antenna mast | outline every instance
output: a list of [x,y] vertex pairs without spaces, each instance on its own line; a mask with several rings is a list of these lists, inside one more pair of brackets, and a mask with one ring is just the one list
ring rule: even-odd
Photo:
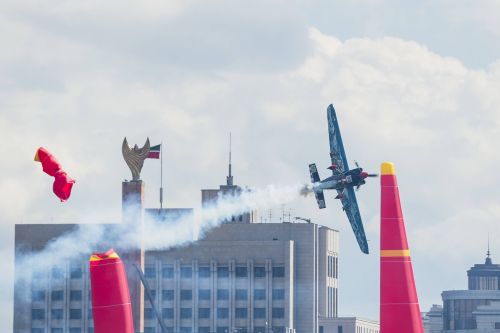
[[229,186],[233,186],[233,178],[232,174],[231,155],[231,131],[229,134],[229,158],[228,173],[229,171],[227,178],[227,185]]
[[161,141],[160,148],[160,161],[161,165],[160,180],[161,184],[160,185],[160,210],[162,209],[163,197],[163,158],[163,144]]

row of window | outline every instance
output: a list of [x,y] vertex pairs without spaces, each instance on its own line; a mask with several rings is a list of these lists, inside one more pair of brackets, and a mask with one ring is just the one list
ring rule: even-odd
[[[229,308],[217,308],[217,319],[225,319],[229,318]],[[192,308],[180,308],[180,319],[188,319],[192,318]],[[248,308],[235,308],[235,318],[248,318]],[[174,308],[162,308],[162,317],[165,319],[174,319]],[[285,314],[284,308],[277,308],[272,307],[272,318],[284,318]],[[202,319],[206,318],[210,318],[210,308],[198,308],[198,318]],[[254,313],[253,317],[256,319],[261,319],[265,318],[265,308],[254,308]],[[144,315],[145,319],[154,319],[155,315],[152,308],[144,308]]]
[[[32,301],[45,301],[46,294],[44,290],[32,290]],[[211,293],[210,289],[198,289],[198,300],[211,300]],[[235,296],[236,300],[248,300],[248,291],[245,289],[235,289]],[[51,292],[51,301],[64,301],[64,292],[61,290],[56,290]],[[217,289],[217,294],[216,296],[218,300],[229,300],[229,289]],[[284,289],[272,289],[272,298],[275,300],[283,300],[285,296]],[[254,289],[254,300],[266,300],[266,289]],[[82,301],[82,290],[70,290],[70,301]],[[180,300],[192,300],[193,296],[192,289],[180,290]],[[174,300],[174,290],[162,290],[162,300]],[[156,296],[156,290],[151,291],[153,298]]]
[[[232,333],[227,326],[217,326],[215,333]],[[285,333],[285,327],[281,326],[275,326],[271,328],[273,333]],[[201,326],[197,328],[199,333],[212,333],[209,327],[205,327]],[[179,333],[192,333],[192,327],[180,327]],[[266,327],[255,327],[253,332],[258,333],[267,333]],[[32,328],[30,333],[45,333],[45,328]],[[247,328],[238,327],[240,328],[234,328],[233,332],[242,333],[248,333]],[[156,329],[153,327],[144,327],[144,333],[156,333]],[[64,333],[63,328],[51,328],[49,332],[52,333]],[[83,332],[81,328],[70,328],[68,333],[81,333]],[[166,333],[174,333],[174,327],[166,327]],[[87,333],[94,333],[94,328],[90,327],[87,329]]]
[[[79,266],[71,266],[69,274],[71,279],[81,279],[83,275],[83,271],[81,267]],[[61,279],[65,277],[65,273],[64,270],[60,267],[53,267],[51,270],[51,277],[54,279]],[[32,277],[32,279],[36,281],[38,280],[42,280],[46,276],[41,272],[33,272]]]
[[[211,300],[211,289],[198,289],[198,300]],[[235,300],[248,300],[248,289],[235,289]],[[284,300],[285,296],[285,289],[272,289],[272,300]],[[181,289],[180,292],[180,300],[193,300],[193,291],[190,289]],[[218,300],[229,300],[229,289],[217,289],[216,296]],[[266,289],[254,289],[254,300],[266,300]],[[162,300],[167,300],[169,301],[174,300],[175,293],[174,290],[162,290]],[[155,298],[156,296],[156,290],[151,290],[152,297]]]
[[[278,333],[285,333],[285,327],[279,326],[275,326],[268,329],[265,327],[255,327],[253,331],[255,333],[265,333],[269,332]],[[235,332],[240,333],[248,333],[249,331],[245,328],[239,327],[235,328],[230,332],[229,327],[223,326],[217,326],[215,333],[231,333]],[[205,327],[201,326],[197,328],[199,333],[212,333],[215,331],[210,330],[210,327]],[[192,333],[192,327],[180,327],[179,333]],[[144,327],[144,333],[156,333],[156,329],[153,327]],[[174,333],[174,327],[166,327],[166,333]]]
[[[33,309],[31,314],[32,320],[45,320],[45,309]],[[51,309],[51,320],[64,320],[64,309]],[[69,309],[69,319],[77,320],[82,319],[82,309]],[[247,308],[235,308],[235,318],[247,318],[248,315]],[[183,319],[187,319],[192,317],[192,308],[180,308],[180,317]],[[217,308],[217,318],[222,319],[228,318],[229,314],[229,308]],[[275,318],[284,318],[284,308],[272,307],[272,316]],[[162,317],[168,319],[174,318],[174,308],[162,308]],[[198,308],[198,318],[210,318],[210,308]],[[254,308],[254,318],[265,318],[265,308]],[[144,314],[146,319],[154,319],[154,313],[152,308],[144,308]],[[91,311],[89,311],[89,320],[92,315]]]
[[[32,290],[32,301],[45,301],[45,291],[43,290]],[[64,292],[61,290],[55,290],[51,292],[51,300],[54,301],[63,301],[64,299]],[[70,300],[73,301],[81,301],[82,299],[82,291],[80,290],[71,290],[70,293]]]
[[[62,328],[52,328],[48,331],[51,333],[64,333],[64,329]],[[32,328],[31,331],[31,333],[45,333],[45,329],[43,328]],[[81,333],[83,332],[81,328],[69,328],[69,333]],[[90,327],[90,328],[87,329],[87,333],[94,333],[94,329]]]
[[[248,267],[236,267],[234,273],[236,278],[244,278],[248,277]],[[198,278],[210,278],[211,274],[210,267],[198,267]],[[193,274],[192,267],[180,267],[180,274],[181,278],[192,278]],[[285,271],[284,267],[272,267],[272,277],[277,278],[283,278],[285,275]],[[174,271],[173,267],[164,267],[162,270],[162,277],[166,279],[172,279],[174,276]],[[229,278],[229,271],[228,267],[217,267],[217,278]],[[266,278],[266,271],[265,267],[254,267],[254,278]],[[152,279],[156,278],[156,268],[151,266],[145,266],[145,276]]]
[[[45,309],[32,309],[31,312],[31,318],[34,320],[44,320],[45,318]],[[70,309],[69,312],[69,319],[73,319],[77,320],[82,319],[82,310],[80,309]],[[51,312],[51,316],[53,320],[62,319],[63,319],[63,309],[52,309]]]

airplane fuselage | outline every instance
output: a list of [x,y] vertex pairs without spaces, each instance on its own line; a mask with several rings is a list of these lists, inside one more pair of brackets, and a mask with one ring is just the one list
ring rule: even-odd
[[356,168],[340,174],[331,176],[319,182],[314,184],[315,188],[323,190],[340,190],[349,187],[361,186],[366,183],[362,175],[362,168]]

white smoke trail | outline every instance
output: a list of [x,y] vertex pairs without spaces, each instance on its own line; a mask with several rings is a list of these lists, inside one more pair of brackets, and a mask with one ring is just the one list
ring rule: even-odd
[[[214,203],[194,211],[194,214],[186,215],[175,219],[163,220],[146,215],[142,228],[139,223],[130,225],[122,224],[82,224],[70,232],[50,241],[44,249],[35,253],[31,252],[19,253],[16,259],[16,281],[21,280],[31,279],[33,272],[43,272],[63,263],[89,256],[92,252],[105,250],[112,246],[121,250],[138,249],[141,245],[141,233],[143,237],[143,246],[145,250],[161,250],[185,244],[196,238],[202,233],[221,224],[224,220],[230,220],[232,216],[237,216],[253,210],[265,210],[291,201],[301,196],[302,185],[280,186],[271,185],[261,189],[251,190],[245,190],[241,193],[221,196]],[[123,214],[127,214],[126,208]]]

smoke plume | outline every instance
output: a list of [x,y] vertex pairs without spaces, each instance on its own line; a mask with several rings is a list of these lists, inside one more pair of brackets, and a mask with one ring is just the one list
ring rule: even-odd
[[[160,250],[186,244],[203,236],[203,233],[219,225],[224,221],[253,210],[265,210],[291,201],[300,197],[303,191],[303,185],[279,186],[270,185],[264,188],[252,190],[244,190],[240,193],[219,196],[214,202],[195,211],[191,214],[165,220],[149,215],[143,217],[144,222],[142,226],[138,223],[128,224],[81,224],[69,232],[49,241],[43,250],[36,252],[23,252],[19,248],[16,260],[16,281],[29,281],[35,273],[40,277],[47,276],[48,271],[65,263],[89,257],[92,252],[103,251],[113,247],[122,251],[140,248],[141,243],[145,250]],[[124,215],[133,214],[134,207],[130,206],[124,208]]]

